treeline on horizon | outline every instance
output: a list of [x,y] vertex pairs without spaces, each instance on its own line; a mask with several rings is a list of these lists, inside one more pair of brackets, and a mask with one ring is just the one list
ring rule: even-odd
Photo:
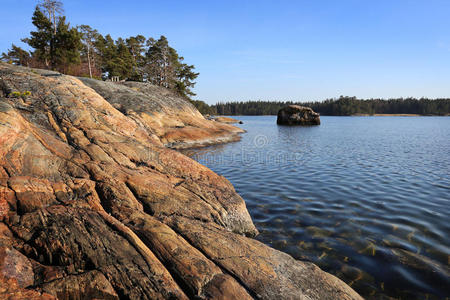
[[32,17],[32,22],[36,29],[30,33],[30,37],[21,40],[34,50],[28,51],[13,44],[9,50],[1,55],[1,60],[12,64],[58,71],[64,74],[102,79],[113,79],[139,81],[147,82],[170,89],[182,96],[188,98],[195,95],[192,91],[199,73],[194,72],[194,66],[184,63],[184,58],[178,55],[177,51],[169,45],[167,38],[163,36],[157,39],[140,35],[124,38],[119,37],[115,40],[108,34],[104,36],[88,25],[83,25],[72,27],[65,19],[62,1],[53,0],[39,0]]
[[214,105],[209,105],[202,101],[191,101],[202,114],[223,115],[276,115],[281,108],[287,105],[295,104],[309,107],[322,115],[337,116],[347,116],[359,114],[366,114],[370,115],[377,114],[408,114],[431,115],[450,115],[450,98],[440,99],[434,99],[420,98],[422,99],[408,98],[390,99],[386,100],[382,99],[370,99],[366,100],[353,97],[348,97],[342,96],[337,99],[328,99],[324,101],[306,102],[295,102],[289,101],[285,102],[271,101],[221,102]]

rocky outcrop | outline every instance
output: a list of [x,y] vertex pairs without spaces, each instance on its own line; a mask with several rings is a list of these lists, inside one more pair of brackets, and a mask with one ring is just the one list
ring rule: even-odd
[[[171,113],[172,123],[194,128],[196,124],[207,124],[200,115],[188,121],[183,106],[178,113],[174,107],[166,108],[163,103],[149,101],[152,91],[136,91],[136,95],[155,107],[127,102],[135,83],[116,85],[90,81],[89,86],[95,86],[95,90],[76,78],[68,76],[46,76],[48,72],[0,64],[0,299],[12,296],[30,299],[183,299],[193,298],[208,299],[361,299],[355,292],[341,281],[310,263],[298,261],[251,238],[257,233],[242,199],[227,180],[185,156],[162,145],[171,143],[166,126],[169,118],[164,114]],[[13,91],[24,94],[30,90],[31,96],[22,98],[10,96]],[[204,132],[216,132],[217,128],[213,126]],[[114,89],[114,95],[107,95],[105,90]],[[184,131],[179,136],[188,141]],[[154,109],[159,104],[161,111]]]
[[232,124],[237,123],[242,124],[243,122],[239,120],[233,118],[222,116],[218,116],[213,118],[213,120],[217,122],[224,123]]
[[160,140],[162,144],[168,147],[177,149],[191,147],[207,146],[208,145],[236,141],[240,139],[239,133],[245,132],[241,129],[227,124],[213,122],[206,120],[194,106],[187,100],[176,95],[167,89],[149,84],[136,82],[129,82],[115,83],[102,81],[86,78],[78,78],[85,84],[93,89],[118,110],[145,128],[153,136]]
[[320,118],[319,114],[314,112],[311,108],[302,106],[294,105],[289,105],[279,110],[277,118],[277,124],[282,125],[320,125]]

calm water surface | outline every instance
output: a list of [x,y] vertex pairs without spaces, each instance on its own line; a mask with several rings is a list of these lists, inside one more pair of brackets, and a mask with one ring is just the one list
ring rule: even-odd
[[246,201],[248,209],[260,234],[258,239],[299,259],[311,261],[345,281],[366,298],[381,299],[392,297],[404,299],[444,299],[450,296],[449,264],[450,256],[450,117],[322,117],[322,125],[313,127],[293,127],[277,126],[275,116],[239,117],[245,123],[240,126],[247,131],[239,142],[183,152],[230,180],[238,192]]

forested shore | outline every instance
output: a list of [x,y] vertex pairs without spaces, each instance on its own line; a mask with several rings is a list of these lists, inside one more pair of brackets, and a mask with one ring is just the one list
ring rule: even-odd
[[339,116],[364,115],[375,115],[379,114],[388,115],[408,114],[423,115],[437,115],[441,116],[450,115],[450,98],[434,99],[420,98],[422,99],[409,98],[387,99],[359,99],[355,97],[346,97],[342,96],[336,99],[328,99],[323,101],[305,102],[284,101],[286,102],[275,101],[220,102],[214,105],[209,105],[201,101],[192,101],[195,106],[204,114],[231,115],[276,115],[279,109],[287,105],[295,104],[310,107],[315,111],[322,115]]

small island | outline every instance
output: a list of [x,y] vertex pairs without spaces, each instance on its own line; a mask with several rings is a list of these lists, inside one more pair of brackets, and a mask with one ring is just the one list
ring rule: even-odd
[[318,113],[314,112],[311,108],[303,106],[295,105],[290,105],[283,108],[278,111],[277,122],[278,125],[320,125],[320,117]]

